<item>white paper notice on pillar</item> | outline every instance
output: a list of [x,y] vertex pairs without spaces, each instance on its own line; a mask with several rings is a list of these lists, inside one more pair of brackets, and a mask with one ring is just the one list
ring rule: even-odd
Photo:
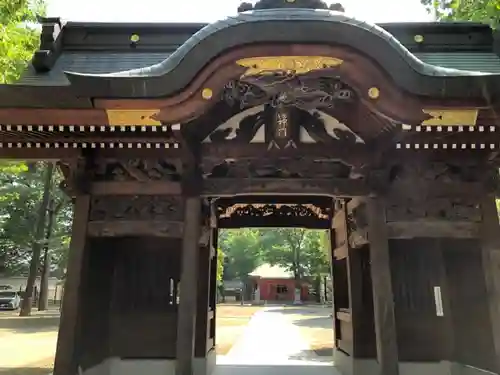
[[301,297],[301,290],[300,288],[296,288],[295,290],[294,299],[294,304],[302,304]]
[[444,314],[443,306],[441,289],[439,286],[435,286],[434,289],[434,294],[436,310],[436,315],[443,318]]
[[260,289],[258,286],[255,291],[254,297],[254,301],[256,302],[260,302]]

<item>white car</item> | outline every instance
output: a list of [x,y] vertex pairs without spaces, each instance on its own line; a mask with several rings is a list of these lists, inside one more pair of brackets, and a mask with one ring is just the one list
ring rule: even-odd
[[0,310],[15,310],[19,309],[21,299],[19,293],[15,291],[9,290],[0,290]]

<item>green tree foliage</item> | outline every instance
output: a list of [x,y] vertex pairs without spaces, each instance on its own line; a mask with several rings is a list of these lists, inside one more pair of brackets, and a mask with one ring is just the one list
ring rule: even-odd
[[39,33],[35,27],[37,14],[44,14],[44,8],[43,3],[39,0],[0,0],[0,83],[11,83],[17,79],[26,65],[26,63],[32,56],[39,43],[38,37]]
[[65,266],[66,254],[69,244],[72,215],[72,207],[67,198],[58,187],[58,182],[62,177],[57,170],[54,175],[54,179],[51,189],[51,198],[58,209],[56,214],[53,233],[50,239],[36,239],[36,227],[38,211],[43,193],[43,176],[45,169],[45,163],[39,162],[30,166],[20,163],[20,167],[15,163],[5,168],[0,168],[0,258],[2,262],[2,272],[6,274],[15,275],[27,274],[31,256],[33,243],[38,241],[42,245],[47,244],[50,250],[52,269],[53,273],[63,273]]
[[494,28],[497,28],[500,22],[500,0],[421,0],[422,4],[428,9],[428,11],[435,15],[438,20],[449,21],[470,21],[490,24],[489,25]]
[[216,278],[218,282],[222,281],[223,277],[224,269],[224,262],[225,256],[222,250],[220,249],[218,249],[217,256],[217,273]]
[[219,245],[222,251],[225,255],[224,262],[224,280],[243,279],[259,265],[261,264],[261,258],[260,254],[261,246],[259,242],[260,235],[258,230],[254,229],[247,228],[235,230],[221,230],[219,234]]
[[279,265],[287,269],[293,273],[295,278],[299,279],[305,276],[318,276],[329,271],[328,254],[323,244],[322,237],[322,231],[310,230],[299,228],[281,228],[275,229],[261,230],[262,260],[271,264]]

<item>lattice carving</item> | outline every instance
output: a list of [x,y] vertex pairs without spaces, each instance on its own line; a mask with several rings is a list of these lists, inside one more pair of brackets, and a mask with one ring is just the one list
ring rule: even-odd
[[144,181],[142,182],[163,180],[176,181],[180,180],[181,169],[178,162],[159,159],[129,159],[125,160],[119,159],[100,159],[95,166],[95,177],[96,181]]
[[157,196],[110,196],[94,197],[91,202],[90,221],[158,221],[162,220],[169,221],[182,221],[183,215],[183,204],[182,197],[165,195]]

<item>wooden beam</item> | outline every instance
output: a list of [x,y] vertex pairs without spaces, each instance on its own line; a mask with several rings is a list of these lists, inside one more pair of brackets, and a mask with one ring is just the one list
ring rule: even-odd
[[483,194],[481,205],[483,215],[483,219],[481,227],[482,255],[483,263],[483,268],[486,281],[487,294],[489,299],[489,306],[495,358],[495,367],[494,372],[500,374],[500,271],[500,230],[498,214],[496,206],[495,197],[491,194]]
[[[179,147],[175,148],[174,147],[164,148],[144,148],[146,147],[138,148],[114,148],[97,148],[92,150],[96,158],[115,158],[120,159],[128,158],[126,159],[135,158],[146,158],[153,159],[157,158],[166,159],[176,159],[181,158],[183,150]],[[116,140],[120,142],[121,138]]]
[[202,196],[231,196],[251,194],[258,194],[269,195],[273,194],[310,195],[339,196],[363,196],[369,194],[369,188],[362,180],[338,179],[309,179],[289,178],[285,179],[281,178],[206,178],[203,184]]
[[174,181],[149,181],[145,182],[139,181],[114,181],[110,182],[93,182],[90,187],[92,195],[176,195],[181,194],[181,183]]
[[254,216],[246,217],[248,216],[241,216],[225,218],[219,218],[218,227],[222,229],[239,228],[267,228],[280,227],[297,228],[320,229],[327,229],[330,227],[330,223],[328,219],[322,219],[310,217],[298,216],[294,217],[290,216],[267,215],[258,217]]
[[380,369],[379,375],[399,375],[399,366],[396,325],[394,309],[394,298],[392,285],[390,261],[389,247],[386,222],[385,217],[385,204],[381,198],[372,197],[367,199],[367,212],[369,227],[371,273],[373,290],[374,308],[374,315],[376,336],[377,358]]
[[[477,197],[484,193],[484,186],[482,182],[462,182],[458,183],[450,182],[434,182],[426,187],[425,193],[427,196],[438,197]],[[391,199],[397,200],[400,197],[407,199],[407,192],[415,188],[412,182],[406,183],[398,183],[397,188],[390,190]]]
[[279,149],[275,148],[269,149],[268,144],[242,144],[229,142],[227,143],[203,143],[201,147],[201,158],[214,159],[269,158],[327,158],[333,160],[343,161],[354,166],[361,166],[373,159],[373,152],[368,149],[365,144],[357,144],[346,147],[339,144],[338,148],[323,144],[301,144],[296,148]]
[[29,108],[0,108],[0,124],[19,125],[95,125],[108,125],[109,121],[105,110],[101,109],[63,109]]
[[76,158],[81,155],[83,149],[73,148],[17,148],[0,147],[0,159],[10,159],[33,160],[55,160]]
[[263,195],[240,195],[236,197],[224,197],[216,199],[216,206],[221,207],[228,207],[235,204],[311,204],[322,207],[330,207],[332,204],[332,197],[318,196],[290,195],[279,195],[275,196]]
[[[83,133],[61,132],[57,131],[51,132],[45,132],[41,134],[34,131],[12,132],[0,132],[2,142],[4,146],[10,143],[14,145],[21,143],[27,148],[26,144],[31,143],[31,148],[39,142],[43,147],[46,143],[50,143],[54,148],[57,143],[59,148],[63,148],[64,144],[80,143],[95,144],[95,148],[100,147],[101,143],[107,144],[114,143],[116,148],[126,148],[128,143],[136,144],[141,142],[141,147],[148,148],[147,144],[150,144],[149,148],[155,148],[155,144],[170,144],[172,149],[176,143],[175,139],[170,136],[160,132],[156,133],[149,132],[145,133],[138,132],[134,133],[109,132],[109,128],[106,133],[100,131]],[[117,146],[120,143],[125,145],[121,147]]]
[[429,237],[434,238],[478,238],[480,229],[479,223],[460,221],[424,220],[419,220],[417,221],[393,222],[387,223],[388,229],[388,238],[397,239],[405,239]]
[[79,313],[81,308],[80,299],[80,287],[83,269],[84,256],[87,238],[87,226],[90,209],[90,195],[78,195],[76,199],[74,210],[74,217],[72,229],[72,233],[64,292],[63,304],[61,314],[54,367],[53,375],[61,375],[76,374],[78,365],[77,350],[77,342],[79,339],[80,330],[79,323]]
[[197,291],[199,259],[199,237],[201,233],[201,216],[202,204],[200,196],[188,196],[185,201],[184,213],[184,230],[182,250],[182,260],[180,288],[180,301],[178,310],[177,335],[177,350],[176,375],[193,375],[193,366],[195,341],[197,306]]
[[183,230],[183,223],[174,221],[142,221],[139,220],[135,221],[92,221],[88,223],[88,237],[110,237],[133,236],[149,236],[175,238],[182,238]]

